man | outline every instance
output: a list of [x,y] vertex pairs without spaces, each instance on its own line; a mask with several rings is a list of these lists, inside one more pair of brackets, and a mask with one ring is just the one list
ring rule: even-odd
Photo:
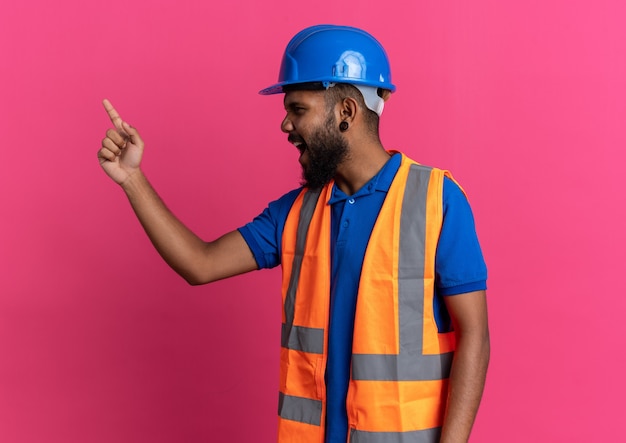
[[283,93],[286,115],[280,127],[301,153],[304,186],[284,195],[250,223],[211,242],[204,242],[189,230],[166,208],[140,169],[144,144],[136,129],[125,123],[107,100],[103,103],[116,129],[109,129],[98,154],[102,168],[125,192],[151,241],[168,264],[191,284],[202,284],[261,268],[283,266],[283,316],[279,410],[279,442],[467,442],[481,397],[489,358],[489,343],[485,295],[486,270],[475,232],[472,214],[463,192],[446,171],[420,166],[400,153],[385,151],[378,135],[378,121],[386,100],[394,90],[386,52],[370,34],[355,28],[325,25],[308,28],[297,34],[286,48],[277,84],[262,90],[261,94]]

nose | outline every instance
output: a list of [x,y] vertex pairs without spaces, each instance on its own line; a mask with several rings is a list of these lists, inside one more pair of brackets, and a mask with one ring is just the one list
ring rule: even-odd
[[291,121],[288,117],[288,114],[283,120],[281,124],[281,131],[285,133],[288,133],[293,131],[294,129],[293,125]]

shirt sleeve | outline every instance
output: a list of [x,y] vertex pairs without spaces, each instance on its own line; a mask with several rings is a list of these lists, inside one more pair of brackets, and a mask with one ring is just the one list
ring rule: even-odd
[[476,232],[473,214],[466,196],[455,182],[445,176],[443,188],[443,223],[435,259],[436,285],[438,294],[448,296],[486,289],[487,270]]
[[287,216],[295,200],[301,191],[301,188],[289,192],[277,200],[270,203],[266,209],[249,223],[243,226],[238,229],[251,250],[256,261],[259,269],[264,269],[276,267],[280,264],[282,235]]

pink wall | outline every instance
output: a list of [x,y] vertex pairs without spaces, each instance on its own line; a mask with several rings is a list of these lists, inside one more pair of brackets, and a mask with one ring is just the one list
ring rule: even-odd
[[624,345],[626,236],[623,221],[626,211],[622,165],[626,159],[626,9],[621,1],[426,1],[412,2],[332,1],[302,2],[241,0],[233,2],[112,0],[93,7],[92,2],[27,0],[0,5],[0,224],[0,442],[273,442],[275,430],[279,321],[278,270],[250,274],[204,287],[190,288],[161,262],[138,226],[122,193],[101,173],[95,155],[108,123],[99,101],[107,96],[129,122],[139,128],[146,142],[145,170],[170,207],[203,237],[212,238],[249,220],[271,200],[298,183],[296,153],[279,129],[282,112],[281,96],[261,97],[255,93],[275,80],[281,53],[290,37],[305,26],[326,21],[365,27],[389,49],[398,91],[387,106],[381,126],[386,147],[401,149],[422,162],[451,169],[470,195],[490,272],[489,296],[493,350],[488,383],[472,442],[571,442],[614,441],[625,432],[622,400],[626,394]]

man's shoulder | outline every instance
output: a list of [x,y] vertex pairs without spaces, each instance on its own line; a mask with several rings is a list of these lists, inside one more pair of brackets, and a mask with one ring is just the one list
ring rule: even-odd
[[305,191],[305,188],[301,187],[299,187],[291,190],[284,194],[278,199],[274,202],[279,202],[281,205],[291,207],[299,195],[304,191]]
[[294,203],[298,196],[302,193],[304,189],[303,187],[299,187],[291,190],[284,194],[280,197],[272,201],[268,204],[267,211],[274,215],[274,217],[281,218],[286,218]]

